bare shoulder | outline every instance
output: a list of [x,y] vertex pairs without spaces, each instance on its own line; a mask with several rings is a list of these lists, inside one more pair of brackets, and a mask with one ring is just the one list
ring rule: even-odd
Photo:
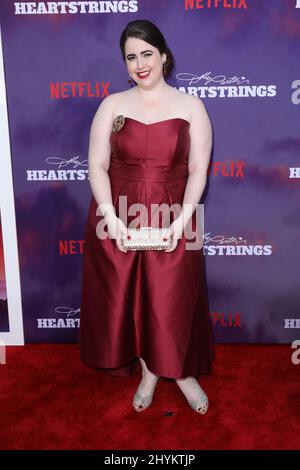
[[204,103],[201,99],[193,95],[185,94],[186,100],[186,104],[189,106],[191,118],[190,119],[191,126],[191,130],[194,128],[199,130],[200,125],[203,130],[206,129],[210,133],[211,124],[209,116]]
[[110,114],[112,120],[119,114],[120,114],[119,110],[123,107],[133,102],[133,99],[132,90],[130,89],[122,91],[111,94],[105,98],[106,103],[106,107]]
[[103,131],[107,133],[108,135],[111,130],[113,122],[115,109],[118,109],[118,104],[121,100],[124,92],[115,92],[117,93],[112,93],[103,98],[98,107],[94,116],[93,123],[93,127],[96,127],[98,129],[101,127]]
[[187,98],[188,95],[185,93],[175,88],[170,86],[170,98],[172,98],[175,103],[176,101],[179,105],[183,106],[188,105]]
[[113,112],[114,108],[116,105],[122,98],[124,92],[115,92],[117,93],[112,93],[108,95],[104,98],[102,100],[98,107],[97,112],[101,110],[111,112],[109,111]]
[[195,117],[200,116],[204,117],[207,113],[205,106],[203,102],[200,98],[190,94],[181,93],[184,95],[185,103],[186,107],[187,106],[190,111],[192,120]]
[[198,119],[203,119],[203,120],[207,119],[207,112],[203,101],[199,98],[193,95],[181,91],[174,88],[174,100],[183,111],[183,114],[186,114],[186,110],[188,110],[188,115],[187,117],[190,123],[200,120]]

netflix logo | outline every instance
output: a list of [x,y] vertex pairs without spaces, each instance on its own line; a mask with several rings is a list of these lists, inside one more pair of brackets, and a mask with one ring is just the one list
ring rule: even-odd
[[109,82],[96,82],[93,84],[90,82],[79,82],[74,81],[70,82],[50,82],[50,98],[58,100],[61,99],[84,98],[103,98],[109,95],[108,90]]
[[185,0],[185,10],[204,9],[218,8],[231,9],[248,9],[248,7],[247,0]]
[[84,240],[60,240],[59,243],[59,255],[61,256],[74,255],[83,254],[84,246]]
[[241,315],[239,312],[235,313],[229,312],[228,314],[216,312],[212,312],[214,313],[211,313],[211,319],[213,327],[218,326],[225,327],[242,328],[241,321]]
[[244,170],[245,166],[245,162],[243,161],[238,161],[222,162],[218,161],[216,162],[210,162],[208,168],[207,174],[213,174],[211,175],[216,176],[218,175],[224,177],[244,178],[245,177]]

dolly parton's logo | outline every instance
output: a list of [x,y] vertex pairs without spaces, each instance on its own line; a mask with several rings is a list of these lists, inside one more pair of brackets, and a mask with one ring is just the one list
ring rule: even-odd
[[59,169],[64,168],[72,164],[74,169],[80,167],[88,167],[88,161],[87,159],[80,162],[78,154],[77,156],[66,159],[62,157],[48,157],[45,161],[49,164],[56,165]]
[[41,328],[45,329],[50,328],[60,328],[60,329],[64,328],[68,329],[73,328],[80,328],[80,318],[79,316],[80,312],[80,308],[76,309],[70,307],[64,306],[60,306],[55,308],[55,313],[60,315],[59,319],[58,317],[47,318],[37,318],[37,328],[41,329]]
[[215,75],[210,71],[198,75],[197,73],[183,72],[176,74],[176,78],[179,84],[179,88],[182,92],[191,93],[190,87],[198,93],[200,98],[210,97],[211,98],[219,97],[223,99],[226,98],[240,98],[257,97],[260,99],[263,97],[272,97],[276,95],[276,85],[266,84],[265,83],[259,84],[251,83],[250,79],[243,75],[238,75],[228,76],[224,74]]
[[250,85],[250,80],[242,75],[241,77],[237,76],[228,77],[225,75],[211,75],[210,71],[202,74],[198,76],[198,75],[191,73],[187,73],[183,72],[176,75],[177,80],[185,81],[188,82],[188,85],[198,84],[198,83],[203,81],[202,85],[207,86],[211,86],[212,84],[223,85],[240,85],[245,83]]
[[27,181],[63,181],[86,180],[88,177],[88,159],[80,160],[78,155],[70,158],[66,158],[61,156],[51,156],[46,158],[45,162],[53,167],[49,170],[50,169],[30,169],[26,170],[27,176]]

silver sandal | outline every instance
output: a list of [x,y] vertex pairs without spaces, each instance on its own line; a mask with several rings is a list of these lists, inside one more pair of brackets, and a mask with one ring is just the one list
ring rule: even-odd
[[198,383],[200,391],[200,396],[198,399],[194,400],[188,400],[187,399],[188,403],[193,410],[201,414],[203,414],[207,413],[209,405],[209,403],[208,398],[206,394],[201,388],[199,384]]
[[[151,395],[144,397],[142,397],[137,391],[134,396],[132,404],[133,404],[134,409],[138,412],[143,411],[151,405],[153,398],[153,392]],[[140,407],[143,407],[140,409],[136,409]]]

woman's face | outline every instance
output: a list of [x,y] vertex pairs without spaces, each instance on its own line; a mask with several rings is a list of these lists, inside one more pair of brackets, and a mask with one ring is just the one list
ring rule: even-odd
[[166,54],[161,55],[158,49],[146,42],[138,38],[130,37],[125,41],[125,58],[128,72],[130,76],[138,85],[143,87],[148,86],[161,79],[163,72],[163,63],[166,59]]

